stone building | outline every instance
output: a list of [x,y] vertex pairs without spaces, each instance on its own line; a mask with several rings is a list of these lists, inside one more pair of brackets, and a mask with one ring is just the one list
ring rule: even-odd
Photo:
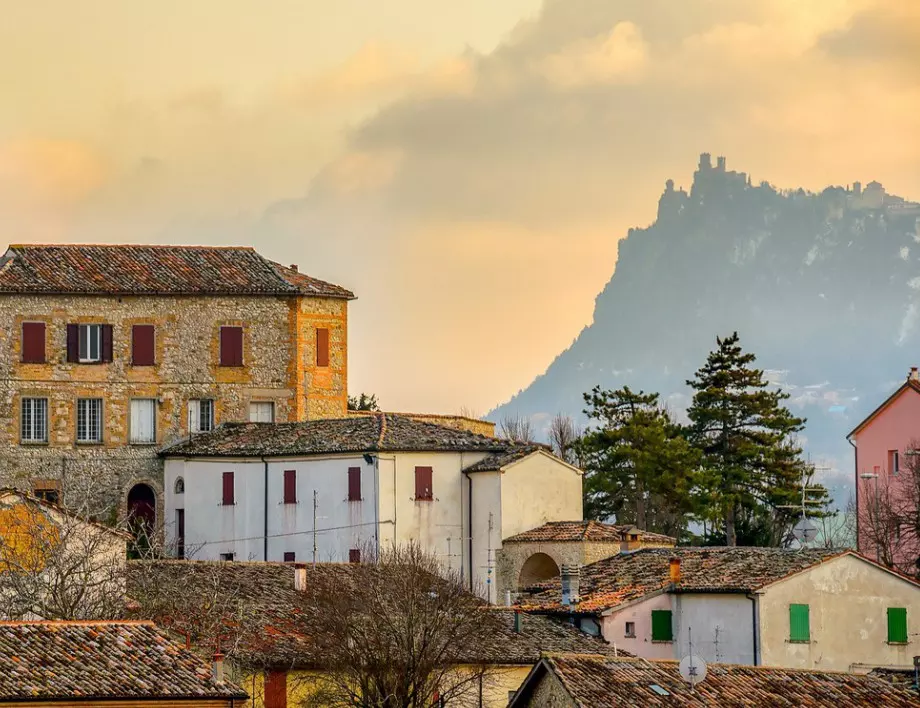
[[273,262],[246,247],[14,245],[0,259],[0,483],[29,489],[45,499],[91,499],[111,510],[128,507],[151,524],[162,508],[162,464],[157,452],[162,447],[228,421],[295,421],[345,415],[347,404],[347,308],[352,292]]

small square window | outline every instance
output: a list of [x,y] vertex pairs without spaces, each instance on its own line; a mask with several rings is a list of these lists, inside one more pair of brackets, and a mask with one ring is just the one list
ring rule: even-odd
[[231,552],[221,553],[219,557],[221,561],[229,562],[234,560],[235,554]]
[[283,562],[290,563],[295,562],[295,552],[284,552],[283,557]]
[[60,482],[56,480],[34,480],[33,485],[33,496],[41,500],[51,504],[58,504],[60,500]]
[[624,636],[628,638],[635,638],[636,634],[635,633],[635,622],[625,622],[625,632]]
[[251,402],[249,408],[249,422],[274,423],[274,403],[270,401],[261,401],[259,402]]
[[361,554],[360,549],[350,549],[349,554],[349,563],[361,563]]

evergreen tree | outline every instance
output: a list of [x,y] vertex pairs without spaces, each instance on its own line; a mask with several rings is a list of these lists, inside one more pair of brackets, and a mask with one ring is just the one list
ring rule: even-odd
[[[782,403],[790,396],[781,390],[771,389],[761,370],[752,367],[756,356],[742,351],[737,332],[726,338],[717,338],[717,348],[710,353],[705,364],[687,384],[696,391],[689,412],[691,438],[703,453],[701,484],[704,521],[724,525],[724,539],[716,536],[710,539],[734,546],[741,540],[752,545],[778,545],[787,540],[790,527],[800,515],[803,473],[808,471],[794,436],[804,428],[805,420],[794,416]],[[806,485],[812,504],[826,505],[827,495],[823,488]]]
[[584,397],[588,407],[585,412],[589,419],[598,421],[597,427],[589,428],[579,443],[578,450],[586,470],[585,491],[586,516],[601,520],[615,517],[618,523],[633,523],[643,529],[678,536],[686,527],[688,514],[693,511],[694,480],[700,456],[684,437],[680,428],[660,405],[657,393],[634,392],[628,387],[609,392],[596,387]]

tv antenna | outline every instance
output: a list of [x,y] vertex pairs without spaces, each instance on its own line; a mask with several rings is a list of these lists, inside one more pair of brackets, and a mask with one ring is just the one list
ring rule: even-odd
[[689,649],[689,654],[682,659],[679,664],[679,672],[683,680],[690,685],[691,690],[698,684],[705,680],[707,673],[707,665],[705,661],[699,657],[693,654],[692,637],[692,628],[688,627]]
[[818,504],[818,502],[807,499],[807,491],[821,491],[821,487],[808,486],[809,476],[820,470],[824,471],[832,469],[825,465],[819,466],[812,464],[809,459],[809,464],[803,466],[802,472],[801,491],[802,495],[800,507],[792,505],[781,505],[777,508],[794,509],[801,509],[801,518],[794,526],[792,531],[794,538],[805,548],[818,537],[818,526],[808,518],[807,509],[809,504]]

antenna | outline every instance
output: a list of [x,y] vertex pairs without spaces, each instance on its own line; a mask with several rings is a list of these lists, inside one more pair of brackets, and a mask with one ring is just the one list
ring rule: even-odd
[[705,661],[693,654],[692,639],[692,628],[688,626],[689,654],[680,661],[679,668],[679,672],[683,680],[689,684],[692,691],[695,686],[705,680],[707,673],[707,666]]

